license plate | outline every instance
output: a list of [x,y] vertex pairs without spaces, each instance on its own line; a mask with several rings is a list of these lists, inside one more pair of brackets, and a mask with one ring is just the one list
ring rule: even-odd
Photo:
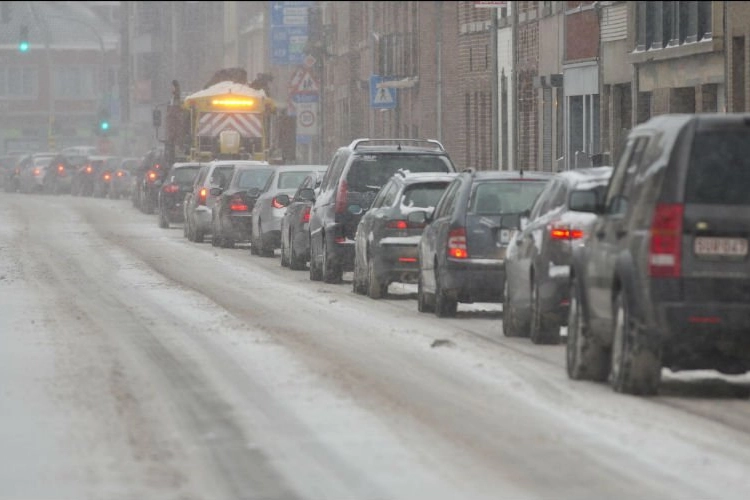
[[747,255],[748,251],[748,244],[747,239],[741,238],[696,237],[694,241],[694,251],[697,256],[714,256],[743,257]]

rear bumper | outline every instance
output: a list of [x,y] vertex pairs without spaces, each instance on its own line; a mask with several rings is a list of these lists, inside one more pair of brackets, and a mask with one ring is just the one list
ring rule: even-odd
[[496,259],[475,259],[457,260],[449,259],[445,268],[439,271],[441,283],[445,289],[455,291],[460,302],[502,302],[505,278],[504,261]]
[[418,278],[419,270],[419,266],[417,260],[418,253],[416,244],[381,243],[374,258],[377,258],[379,273],[383,278],[387,278],[389,282],[416,283]]
[[248,242],[250,239],[252,228],[252,217],[250,213],[236,214],[225,216],[222,222],[224,223],[223,229],[227,234],[224,236],[229,236],[236,242]]

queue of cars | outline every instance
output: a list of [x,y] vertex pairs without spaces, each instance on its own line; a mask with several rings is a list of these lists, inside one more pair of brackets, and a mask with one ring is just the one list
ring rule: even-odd
[[[416,284],[416,310],[442,317],[455,317],[459,303],[490,302],[503,304],[502,332],[509,337],[527,337],[535,344],[559,344],[565,328],[566,373],[573,380],[607,381],[615,391],[641,395],[657,394],[663,367],[673,371],[711,369],[730,375],[750,372],[750,261],[748,257],[750,223],[750,114],[658,115],[631,130],[616,165],[558,172],[473,170],[458,170],[438,140],[359,139],[337,150],[329,165],[271,165],[265,162],[228,160],[177,164],[163,170],[164,179],[156,181],[159,226],[183,221],[185,238],[198,243],[209,235],[214,246],[231,247],[244,242],[255,255],[273,256],[279,248],[280,264],[293,270],[309,270],[309,280],[340,284],[346,271],[352,273],[352,292],[382,299],[393,282]],[[34,157],[0,158],[5,189],[44,192],[34,169],[43,167],[50,176],[58,164],[74,172],[70,186],[75,185],[75,169],[54,156],[36,162]],[[159,156],[141,161],[145,182]]]

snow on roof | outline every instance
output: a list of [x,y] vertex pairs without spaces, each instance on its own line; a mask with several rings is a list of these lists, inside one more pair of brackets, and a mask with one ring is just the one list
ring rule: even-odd
[[221,95],[232,94],[245,97],[265,98],[266,96],[265,91],[255,89],[246,84],[242,84],[229,81],[224,81],[215,84],[205,89],[196,92],[184,98],[186,102],[193,100]]

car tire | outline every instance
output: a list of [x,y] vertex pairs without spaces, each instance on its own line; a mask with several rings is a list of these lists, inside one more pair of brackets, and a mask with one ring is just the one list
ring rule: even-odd
[[367,294],[370,299],[380,299],[386,295],[386,285],[378,277],[376,265],[373,258],[368,258],[367,261],[368,264],[367,269],[368,276],[367,281]]
[[158,222],[159,227],[164,229],[168,229],[170,226],[169,222],[167,218],[163,212],[164,211],[160,209],[159,211]]
[[268,238],[264,237],[264,235],[261,223],[259,220],[258,228],[259,252],[261,256],[266,257],[274,257],[274,250],[272,246],[268,242]]
[[432,303],[428,300],[426,292],[424,291],[422,273],[420,269],[418,278],[417,289],[417,308],[419,312],[425,313],[434,312],[434,307]]
[[289,240],[289,268],[293,270],[304,270],[306,262],[304,257],[296,254],[293,236],[290,231]]
[[504,287],[503,313],[502,326],[504,336],[509,337],[523,337],[528,330],[523,330],[519,325],[516,311],[511,302],[509,288],[508,280],[506,275]]
[[538,281],[532,279],[531,288],[532,292],[530,304],[531,304],[530,315],[530,326],[529,337],[534,344],[539,344],[552,345],[560,343],[560,325],[550,324],[546,321],[541,312]]
[[333,284],[341,282],[343,273],[340,267],[336,265],[331,261],[325,236],[323,234],[322,241],[322,262],[321,267],[324,282]]
[[320,281],[324,278],[320,268],[317,264],[317,253],[313,244],[312,238],[310,238],[310,244],[311,256],[309,266],[309,276],[311,281]]
[[[286,245],[282,236],[280,244],[280,265],[283,267],[289,267],[289,258],[287,245]],[[283,235],[283,231],[282,234]]]
[[193,241],[196,243],[203,243],[204,241],[205,236],[203,230],[198,229],[197,227],[193,227]]
[[570,304],[568,319],[568,331],[566,347],[566,369],[569,378],[575,380],[590,380],[598,382],[606,381],[610,371],[610,359],[608,349],[600,345],[589,328],[582,301],[582,294],[577,279],[571,278]]
[[457,299],[442,288],[439,275],[437,272],[437,267],[436,265],[435,280],[435,314],[439,317],[455,317],[457,312]]
[[648,345],[644,340],[644,335],[633,322],[628,302],[624,292],[620,291],[615,298],[613,306],[614,312],[614,330],[612,350],[610,382],[614,390],[618,392],[636,395],[648,396],[657,394],[661,375],[661,357],[658,350]]

